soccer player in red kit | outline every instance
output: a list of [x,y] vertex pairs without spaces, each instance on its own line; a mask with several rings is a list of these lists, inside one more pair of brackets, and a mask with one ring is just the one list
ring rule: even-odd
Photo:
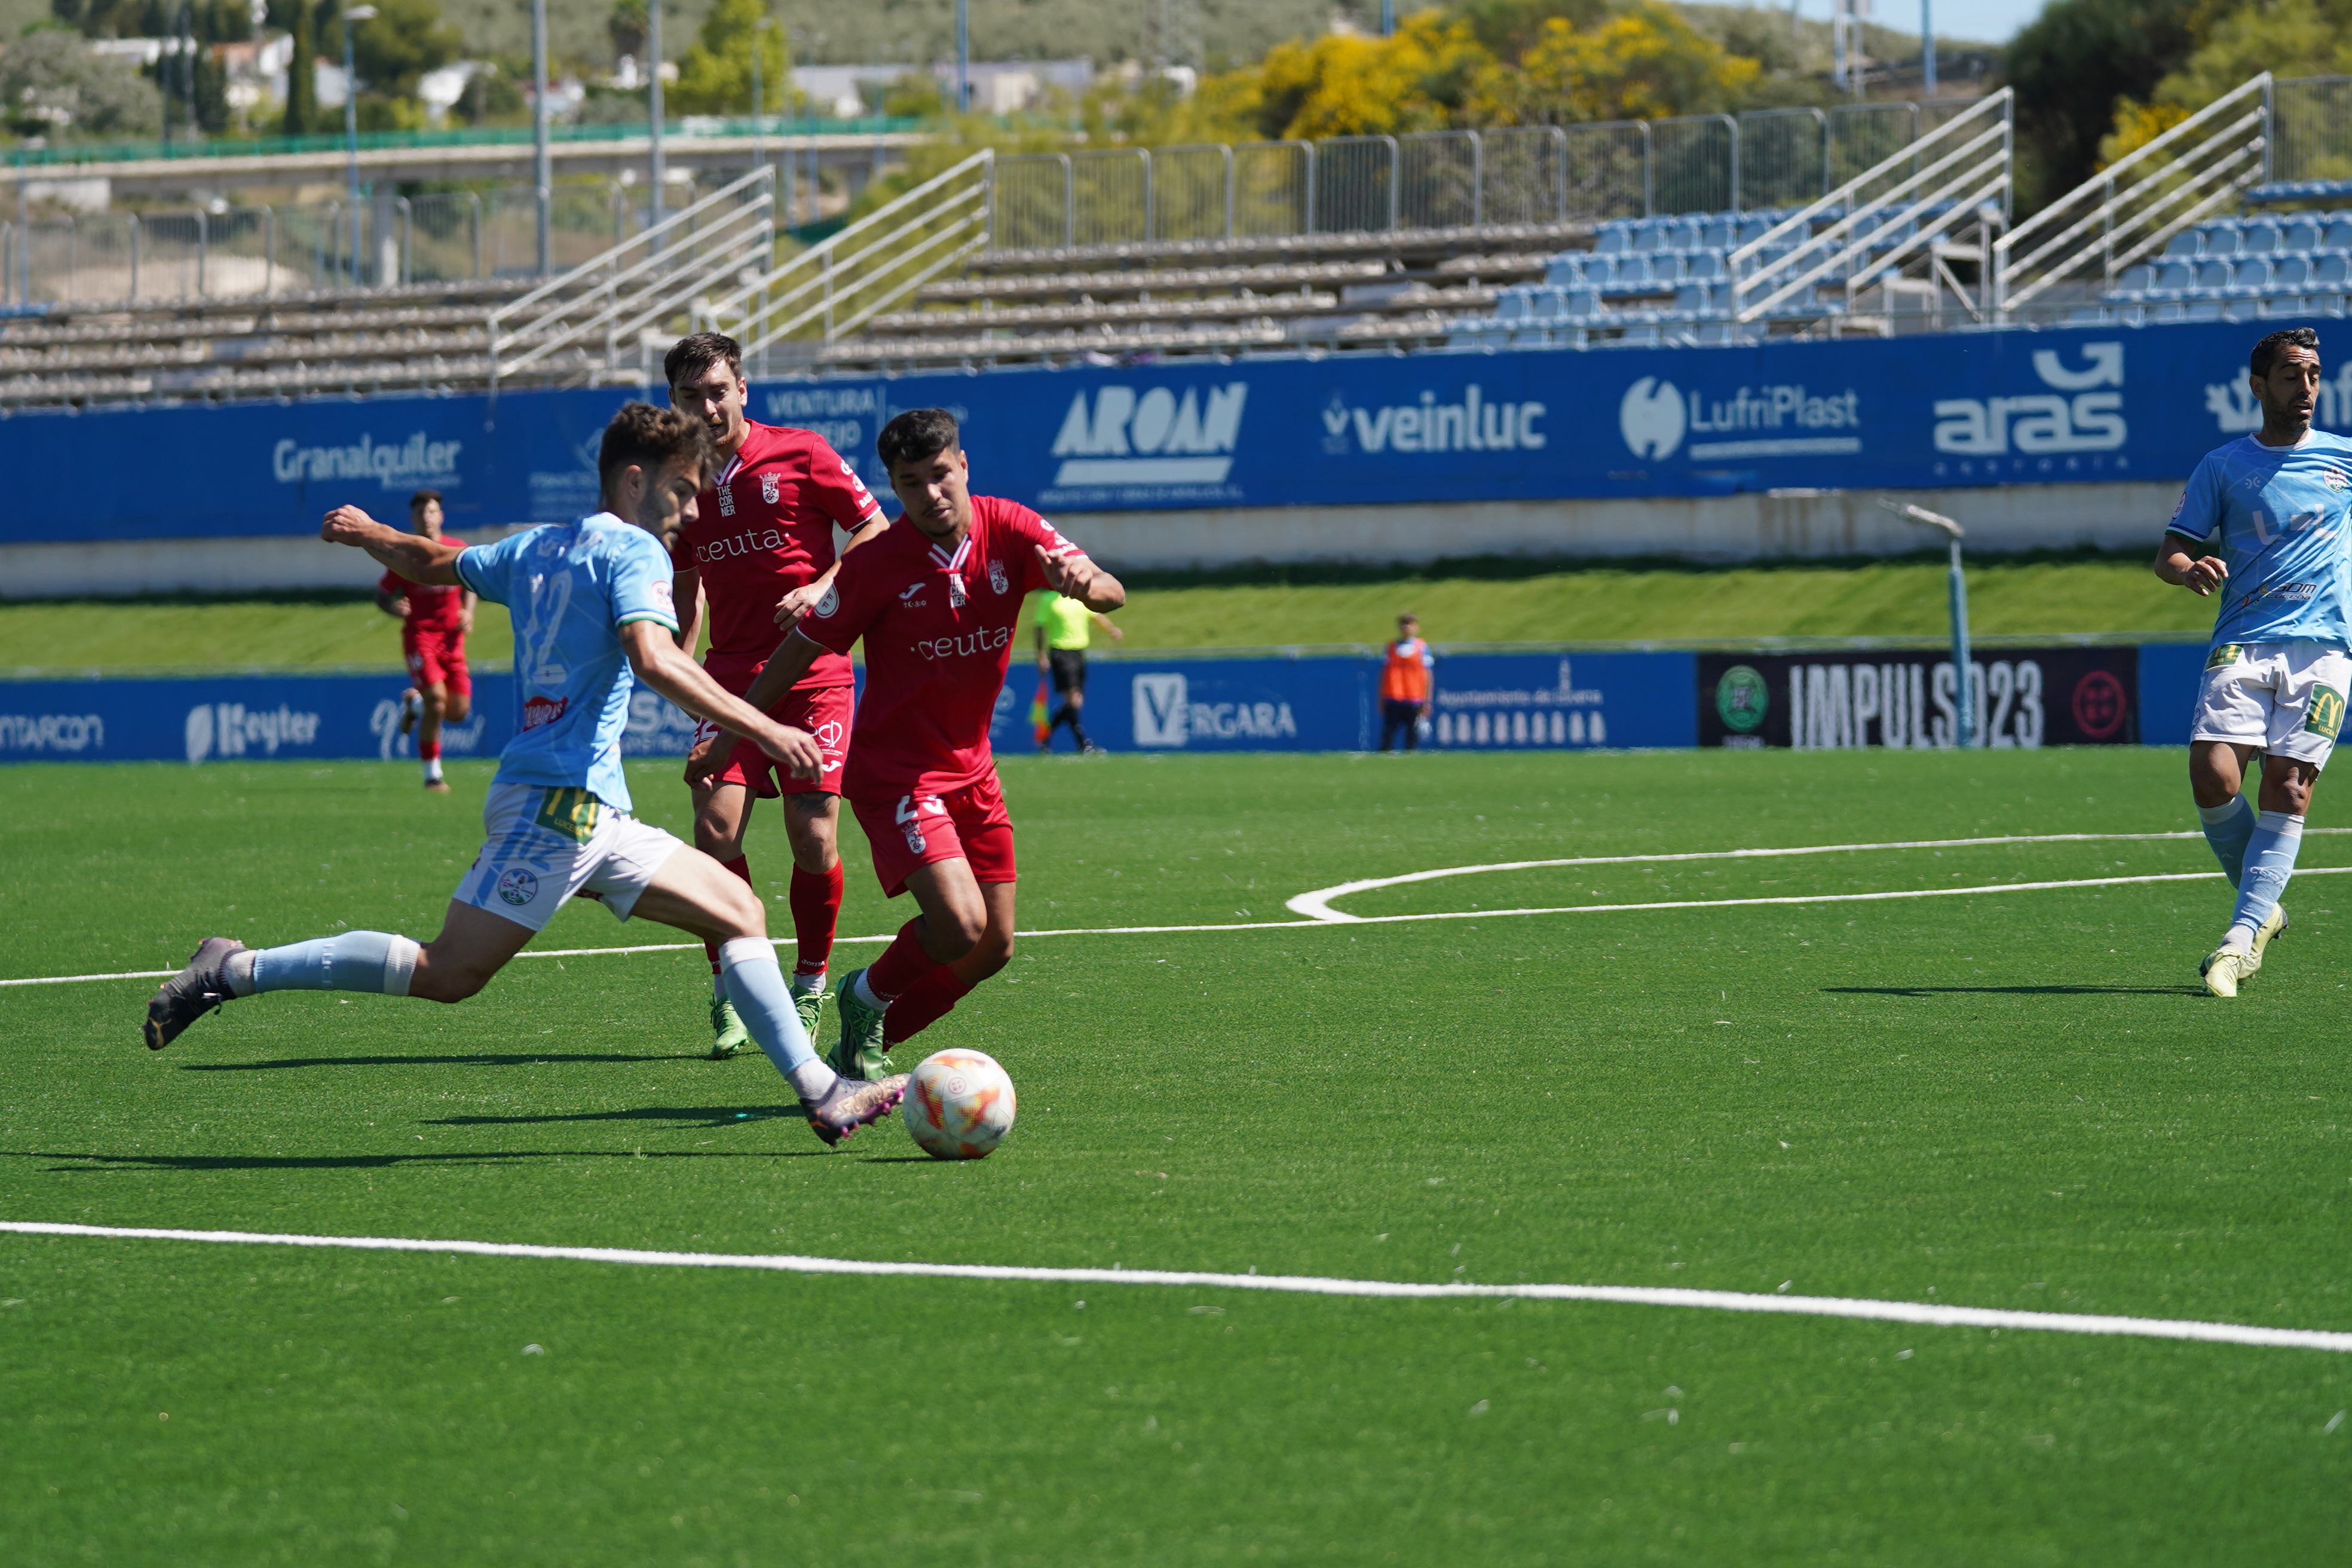
[[[744,693],[747,703],[765,710],[824,655],[842,656],[863,637],[867,677],[844,788],[867,837],[885,896],[913,891],[919,910],[871,967],[847,974],[835,990],[843,1033],[828,1059],[838,1074],[871,1080],[896,1070],[887,1053],[950,1010],[962,995],[1010,961],[1014,930],[1014,843],[994,769],[988,732],[1028,592],[1046,586],[1106,614],[1125,605],[1125,590],[1034,511],[1012,500],[969,494],[969,465],[953,416],[938,408],[903,412],[881,430],[877,447],[905,512],[883,535],[844,561],[837,576]],[[716,741],[698,745],[688,775],[718,767],[726,749]]]
[[[466,588],[415,584],[389,571],[379,581],[375,596],[380,609],[403,620],[403,653],[413,684],[403,699],[402,734],[415,729],[425,788],[440,794],[449,791],[442,770],[440,738],[443,722],[462,723],[470,716],[471,680],[465,656],[464,639],[472,626],[476,596]],[[465,542],[443,533],[444,510],[441,493],[430,489],[415,491],[409,502],[411,531],[426,539],[462,547]]]
[[[665,357],[672,406],[708,425],[720,467],[672,548],[680,646],[691,654],[707,614],[711,637],[704,668],[730,694],[743,694],[766,662],[778,639],[831,585],[837,567],[834,529],[846,531],[852,550],[887,526],[874,498],[851,467],[816,433],[750,422],[738,342],[708,331],[681,339]],[[812,663],[772,708],[772,717],[819,739],[825,769],[815,781],[795,778],[755,745],[735,745],[714,773],[688,779],[693,793],[695,846],[750,883],[744,840],[753,800],[781,796],[793,866],[788,889],[798,953],[789,986],[809,1037],[817,1035],[844,879],[836,848],[838,803],[854,708],[854,674],[847,658],[829,655]],[[725,994],[718,946],[707,942],[713,974],[713,1058],[733,1057],[751,1039]],[[705,723],[697,737],[719,741],[723,732]]]

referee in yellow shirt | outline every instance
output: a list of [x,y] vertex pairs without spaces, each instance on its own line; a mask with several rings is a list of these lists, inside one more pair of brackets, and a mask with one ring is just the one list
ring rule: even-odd
[[1037,666],[1041,675],[1049,675],[1061,703],[1038,746],[1041,752],[1051,751],[1052,732],[1066,722],[1080,753],[1099,754],[1101,751],[1087,736],[1081,720],[1087,675],[1086,655],[1093,625],[1098,623],[1115,640],[1124,637],[1121,630],[1103,616],[1091,611],[1081,600],[1048,592],[1042,595],[1034,616]]

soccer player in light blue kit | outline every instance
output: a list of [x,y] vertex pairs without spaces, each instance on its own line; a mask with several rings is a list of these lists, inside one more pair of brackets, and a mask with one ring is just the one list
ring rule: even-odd
[[575,894],[595,899],[622,921],[640,914],[718,943],[727,992],[752,1037],[797,1090],[811,1127],[830,1145],[889,1112],[902,1098],[903,1075],[870,1083],[839,1078],[814,1052],[767,935],[761,900],[717,861],[633,816],[619,752],[635,678],[691,711],[751,741],[803,777],[815,777],[824,761],[819,742],[725,692],[677,644],[668,543],[691,518],[710,456],[702,424],[674,411],[632,403],[605,429],[598,461],[604,510],[571,525],[538,527],[488,546],[463,548],[387,528],[349,505],[328,514],[321,538],[360,548],[412,583],[459,586],[511,609],[516,624],[517,734],[505,749],[485,807],[486,844],[452,898],[440,935],[426,945],[395,934],[359,930],[258,952],[226,937],[206,938],[185,968],[150,1000],[143,1036],[158,1050],[226,1000],[285,989],[357,991],[456,1003],[476,994]]
[[[2261,967],[2266,945],[2288,925],[2280,900],[2293,872],[2312,790],[2337,740],[2352,680],[2352,441],[2311,429],[2321,371],[2316,331],[2301,327],[2272,333],[2254,345],[2250,384],[2264,413],[2262,431],[2209,453],[2193,473],[2153,563],[2160,579],[2221,600],[2196,709],[2190,750],[2190,781],[2206,837],[2239,893],[2225,939],[2200,968],[2209,992],[2228,998]],[[2262,756],[2258,815],[2241,795],[2244,763]]]

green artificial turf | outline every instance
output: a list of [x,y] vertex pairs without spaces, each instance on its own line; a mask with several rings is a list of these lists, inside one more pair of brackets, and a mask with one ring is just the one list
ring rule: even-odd
[[[1394,635],[1395,616],[1412,609],[1434,642],[1663,641],[1854,636],[1941,637],[1947,633],[1946,568],[1941,561],[1913,558],[1873,563],[1790,564],[1725,569],[1600,565],[1565,569],[1516,562],[1469,563],[1423,571],[1280,567],[1199,576],[1151,574],[1118,620],[1130,650],[1379,643]],[[398,627],[362,596],[295,595],[247,599],[88,600],[0,604],[0,670],[396,667]],[[2211,604],[2157,581],[2141,560],[2072,556],[1997,559],[1970,567],[1971,624],[1979,637],[2137,633],[2200,635],[2211,626]],[[502,666],[511,659],[511,626],[499,606],[481,605],[468,653],[478,666]]]
[[[1040,936],[921,1041],[992,1050],[1020,1083],[1022,1122],[995,1158],[962,1166],[921,1161],[892,1122],[829,1154],[792,1118],[764,1060],[702,1060],[707,973],[698,951],[524,960],[463,1007],[303,993],[236,1003],[158,1055],[135,1041],[145,980],[0,989],[0,1218],[940,1261],[1681,1287],[2352,1328],[2352,1163],[2341,1030],[2352,883],[2312,876],[2290,891],[2296,924],[2234,1005],[2202,996],[2194,966],[2227,920],[2227,889],[2199,879],[1906,900],[1538,915],[1255,931]],[[2351,1518],[2351,1356],[1617,1305],[1336,1300],[1192,1289],[844,1278],[0,1236],[0,1542],[11,1563],[2084,1563],[2340,1562]],[[1282,921],[1286,897],[1349,879],[1512,860],[2021,834],[2177,832],[2193,826],[2176,752],[1139,757],[1004,763],[1030,930]],[[459,764],[454,798],[422,797],[405,767],[292,765],[0,771],[12,897],[0,975],[168,968],[209,931],[276,942],[347,925],[428,932],[476,842],[484,767]],[[1411,883],[1340,900],[1357,914],[1837,893],[2210,871],[2196,838],[1549,868]],[[665,940],[578,904],[542,940],[565,949]],[[847,936],[894,928],[848,826]],[[632,768],[644,816],[684,826],[673,765]],[[750,851],[781,926],[783,846],[771,814]],[[2352,867],[2352,839],[2314,835],[2307,867]]]

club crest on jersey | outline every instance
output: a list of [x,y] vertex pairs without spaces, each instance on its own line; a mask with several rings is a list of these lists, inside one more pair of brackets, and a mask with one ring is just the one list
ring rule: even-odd
[[779,498],[780,476],[773,473],[764,473],[760,476],[760,485],[762,500],[769,505],[777,504]]
[[988,577],[992,591],[1000,596],[1009,592],[1009,582],[1003,563],[992,558],[988,563]]

